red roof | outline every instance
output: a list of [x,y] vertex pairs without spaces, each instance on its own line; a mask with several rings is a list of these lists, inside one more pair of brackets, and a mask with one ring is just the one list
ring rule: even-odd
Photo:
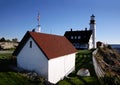
[[77,51],[71,43],[63,36],[61,36],[49,34],[34,32],[27,32],[26,34],[20,43],[18,47],[15,51],[14,54],[17,55],[18,55],[20,51],[25,44],[29,38],[30,37],[34,40],[37,45],[42,51],[47,58],[50,59],[59,57],[65,55],[77,52]]

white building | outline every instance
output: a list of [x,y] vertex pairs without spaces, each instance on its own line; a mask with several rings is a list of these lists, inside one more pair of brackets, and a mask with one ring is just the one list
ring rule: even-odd
[[56,83],[60,80],[64,78],[64,76],[66,76],[70,73],[75,69],[75,53],[77,52],[73,45],[63,36],[54,35],[41,33],[37,32],[30,32],[28,31],[23,38],[20,43],[16,50],[15,49],[14,55],[17,56],[17,66],[24,69],[31,71],[35,71],[36,72],[40,75],[47,79],[48,81],[55,84]]

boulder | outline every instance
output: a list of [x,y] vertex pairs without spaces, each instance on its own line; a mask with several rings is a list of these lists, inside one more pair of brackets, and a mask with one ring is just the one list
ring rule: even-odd
[[90,74],[89,70],[85,68],[81,68],[77,73],[78,76],[90,76]]

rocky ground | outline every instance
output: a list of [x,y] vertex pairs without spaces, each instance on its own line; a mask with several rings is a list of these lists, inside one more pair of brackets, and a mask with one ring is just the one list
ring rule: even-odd
[[98,47],[96,51],[95,53],[94,51],[93,57],[94,57],[93,61],[95,69],[97,75],[102,81],[103,82],[109,85],[109,83],[116,85],[120,84],[120,54],[114,49],[110,46],[108,45],[105,45]]

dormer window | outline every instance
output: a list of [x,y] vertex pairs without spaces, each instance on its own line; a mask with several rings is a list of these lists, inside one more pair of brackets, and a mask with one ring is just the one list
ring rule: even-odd
[[77,36],[75,36],[75,39],[77,39]]
[[82,36],[78,36],[78,39],[82,38],[80,37]]
[[73,39],[73,36],[71,36],[71,39]]
[[30,41],[30,48],[32,48],[32,41]]

